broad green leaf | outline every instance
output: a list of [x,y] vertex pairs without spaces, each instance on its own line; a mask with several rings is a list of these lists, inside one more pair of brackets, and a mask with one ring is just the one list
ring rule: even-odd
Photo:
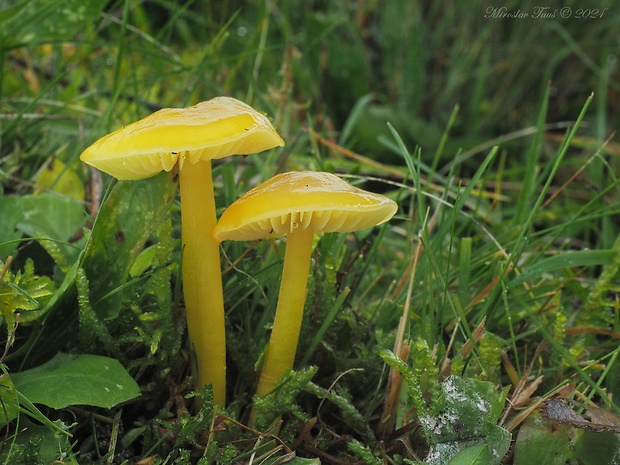
[[15,389],[11,378],[7,373],[3,373],[0,377],[0,427],[3,427],[17,417],[19,410]]
[[485,434],[479,437],[466,438],[466,434],[462,434],[459,439],[452,441],[439,442],[433,445],[424,463],[428,465],[500,465],[504,456],[508,451],[511,443],[511,433],[500,427],[487,423]]
[[[73,199],[49,194],[42,194],[38,195],[26,195],[18,198],[16,205],[21,214],[16,227],[28,236],[35,238],[46,238],[55,242],[67,263],[72,263],[76,259],[79,252],[78,248],[67,243],[69,239],[81,230],[86,220],[84,206],[79,202]],[[49,245],[42,241],[42,247]]]
[[[66,455],[71,451],[71,440],[69,436],[65,434],[57,434],[57,432],[49,427],[38,424],[32,422],[23,415],[19,422],[19,428],[20,432],[12,437],[10,447],[3,447],[0,453],[0,463],[7,464],[51,464],[78,465],[75,461]],[[66,429],[66,426],[59,421],[55,422],[58,428]]]
[[525,420],[520,429],[516,439],[514,465],[529,465],[533,463],[543,463],[547,465],[564,465],[574,458],[574,451],[575,443],[583,433],[583,430],[574,429],[569,425],[563,424],[553,421],[545,421],[539,412],[534,412]]
[[[604,431],[595,431],[588,429],[580,428],[554,420],[546,419],[540,412],[536,412],[527,417],[520,429],[515,444],[514,465],[528,465],[534,463],[543,463],[547,465],[564,465],[568,463],[579,463],[585,465],[612,465],[618,463],[618,452],[620,448],[620,434]],[[584,419],[582,423],[587,423]]]
[[460,452],[449,461],[448,465],[489,465],[491,463],[490,455],[487,446],[483,444],[479,444],[468,447]]
[[17,227],[25,233],[33,237],[41,233],[46,234],[46,236],[57,240],[67,240],[82,227],[86,218],[84,207],[80,202],[70,198],[45,193],[37,195],[27,195],[19,197],[17,204],[21,214]]
[[19,405],[20,411],[26,414],[31,418],[35,420],[57,434],[71,436],[66,427],[61,421],[53,421],[48,418],[28,399],[19,391],[16,390],[17,401]]
[[585,430],[579,441],[577,443],[575,449],[575,456],[585,465],[616,465],[620,460],[620,434],[615,434],[610,432]]
[[484,441],[490,456],[490,463],[499,464],[503,462],[503,458],[509,450],[512,442],[512,434],[505,429],[495,424],[487,423],[486,428]]
[[115,318],[120,310],[121,291],[126,284],[131,268],[146,242],[168,211],[175,198],[177,186],[172,173],[161,173],[160,175],[141,181],[121,181],[116,183],[103,203],[98,213],[82,263],[83,268],[89,281],[90,301],[99,318],[104,319]]
[[[504,402],[503,394],[492,383],[471,379],[465,379],[455,376],[449,376],[441,383],[441,396],[433,407],[434,414],[420,418],[421,423],[428,436],[438,442],[484,437],[488,429],[488,425],[494,425],[497,420],[497,416]],[[458,428],[454,427],[458,422]]]
[[486,461],[458,462],[454,463],[499,464],[510,447],[511,434],[496,424],[504,403],[506,391],[498,390],[494,384],[474,379],[465,379],[455,376],[450,376],[441,383],[441,395],[432,407],[433,414],[420,417],[420,421],[428,441],[433,445],[431,453],[426,462],[432,464],[446,463],[446,460],[455,458],[462,452],[477,444],[484,445],[487,452]]
[[17,224],[20,218],[21,214],[18,204],[19,202],[18,197],[14,196],[0,196],[0,218],[3,218],[0,222],[0,260],[4,261],[7,256],[12,254],[18,244],[14,241],[22,236],[21,231],[17,230]]
[[59,352],[53,359],[38,367],[11,375],[16,389],[33,404],[42,404],[55,409],[59,409],[74,405],[85,405],[106,408],[110,408],[139,396],[140,390],[138,385],[117,360],[106,357],[86,354],[82,355],[72,355]]

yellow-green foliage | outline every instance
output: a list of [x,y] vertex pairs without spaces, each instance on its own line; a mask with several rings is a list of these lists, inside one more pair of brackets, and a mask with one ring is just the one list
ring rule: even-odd
[[605,327],[613,323],[614,316],[613,313],[615,302],[613,298],[608,298],[611,292],[614,296],[620,289],[619,285],[614,281],[620,269],[620,236],[618,236],[613,247],[613,258],[610,263],[605,266],[597,281],[591,288],[588,297],[579,314],[578,322],[584,326],[593,325]]
[[0,308],[2,316],[8,327],[12,327],[17,320],[21,323],[26,323],[34,321],[42,315],[42,311],[56,289],[55,285],[49,277],[36,275],[34,271],[34,262],[29,258],[25,264],[23,272],[18,272],[13,275],[9,272],[5,274],[4,278],[0,283]]

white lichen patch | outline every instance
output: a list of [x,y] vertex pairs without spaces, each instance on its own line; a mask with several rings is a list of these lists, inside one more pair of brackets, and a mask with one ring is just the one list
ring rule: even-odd
[[427,432],[438,436],[443,434],[446,431],[451,431],[459,418],[458,412],[452,408],[446,408],[436,415],[434,416],[426,416],[420,417],[420,422]]
[[443,443],[432,447],[426,457],[424,463],[427,465],[447,465],[453,457],[457,455],[461,450],[460,444],[455,443]]
[[462,403],[467,401],[468,397],[463,392],[459,390],[458,386],[455,385],[454,380],[457,378],[450,376],[441,384],[441,388],[448,403]]
[[447,402],[453,405],[458,404],[469,403],[475,406],[481,413],[486,414],[491,411],[491,407],[487,401],[481,397],[478,393],[474,392],[470,398],[463,390],[459,390],[459,386],[455,385],[456,377],[450,376],[442,383],[441,387]]
[[497,393],[492,390],[492,386],[482,383],[473,382],[452,376],[445,379],[440,385],[432,414],[421,415],[419,419],[431,447],[424,463],[428,465],[447,465],[460,452],[477,445],[478,450],[494,463],[498,463],[509,448],[511,434],[495,424],[494,406]]

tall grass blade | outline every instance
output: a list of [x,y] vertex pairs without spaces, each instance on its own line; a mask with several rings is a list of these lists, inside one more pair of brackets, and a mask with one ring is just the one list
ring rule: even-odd
[[535,133],[529,150],[526,156],[522,185],[517,203],[516,211],[514,217],[514,225],[521,225],[525,219],[530,210],[532,198],[536,190],[536,177],[538,157],[539,157],[548,109],[549,96],[551,84],[547,83],[543,97],[541,108],[539,112]]

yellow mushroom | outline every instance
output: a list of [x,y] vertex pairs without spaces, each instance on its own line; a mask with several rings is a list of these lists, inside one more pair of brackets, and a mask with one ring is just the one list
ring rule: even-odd
[[387,197],[362,190],[351,185],[333,174],[320,172],[288,172],[276,176],[246,193],[225,210],[214,230],[214,236],[217,241],[230,240],[247,241],[265,238],[286,236],[287,242],[282,273],[282,277],[274,323],[256,394],[262,397],[272,391],[280,379],[293,365],[302,321],[314,234],[322,232],[350,232],[371,227],[389,220],[397,210],[397,204]]
[[235,154],[252,154],[285,144],[267,118],[243,102],[229,97],[217,97],[188,108],[165,108],[99,139],[81,154],[81,160],[121,180],[134,180],[143,179],[178,166],[181,200],[183,259],[182,266],[185,304],[190,341],[195,351],[197,363],[197,387],[212,384],[215,404],[224,406],[226,393],[226,357],[225,324],[218,243],[212,238],[212,231],[216,223],[215,205],[212,179],[211,160]]

